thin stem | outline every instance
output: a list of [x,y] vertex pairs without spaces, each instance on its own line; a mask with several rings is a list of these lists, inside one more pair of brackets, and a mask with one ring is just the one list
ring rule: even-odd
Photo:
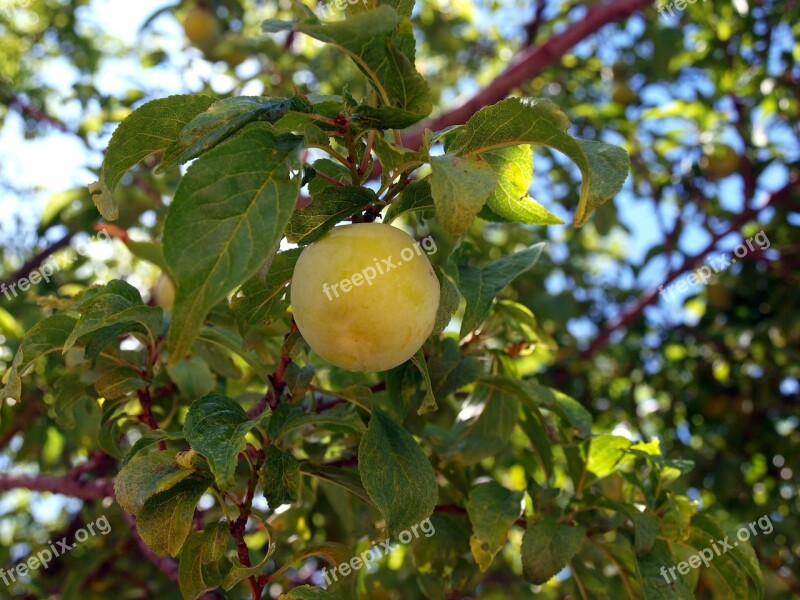
[[339,187],[343,187],[344,185],[343,183],[319,171],[317,171],[315,176],[321,179],[334,186]]
[[363,157],[362,162],[358,170],[361,175],[365,174],[370,158],[375,136],[375,130],[370,130],[367,139],[365,152]]
[[349,168],[349,164],[346,158],[341,154],[329,146],[327,146],[320,144],[308,144],[307,148],[314,148],[322,150],[326,152],[338,161],[344,166]]

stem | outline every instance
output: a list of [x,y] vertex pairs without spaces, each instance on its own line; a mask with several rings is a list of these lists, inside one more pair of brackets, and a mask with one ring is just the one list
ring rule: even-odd
[[370,157],[374,141],[375,135],[375,130],[370,130],[368,135],[365,152],[360,166],[358,169],[359,174],[363,176],[366,172]]
[[338,187],[342,187],[345,185],[339,181],[332,178],[319,171],[317,171],[315,176],[325,181],[334,186]]
[[344,166],[348,168],[350,166],[346,158],[341,154],[329,146],[318,144],[308,144],[307,148],[314,148],[325,151],[327,153],[338,161]]

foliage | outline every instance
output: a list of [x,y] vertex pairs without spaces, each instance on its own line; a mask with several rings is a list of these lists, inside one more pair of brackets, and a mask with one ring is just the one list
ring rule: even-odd
[[[762,6],[749,12],[715,3],[712,14],[690,5],[683,17],[701,25],[687,34],[656,16],[615,27],[633,40],[610,61],[602,44],[574,48],[522,82],[511,97],[477,107],[452,126],[431,115],[446,89],[468,78],[497,73],[510,42],[479,27],[480,18],[467,4],[370,0],[352,4],[335,20],[304,9],[259,11],[255,3],[210,2],[220,20],[218,37],[193,50],[238,77],[236,53],[250,54],[269,74],[269,96],[218,93],[211,87],[169,96],[136,90],[124,99],[76,86],[80,104],[102,99],[94,133],[85,122],[74,132],[90,143],[119,120],[89,190],[62,194],[49,205],[39,233],[66,228],[67,240],[98,222],[141,273],[166,273],[178,288],[174,308],[157,307],[117,256],[106,261],[111,276],[94,285],[85,256],[0,311],[8,365],[0,393],[0,441],[7,461],[60,477],[51,488],[85,501],[69,522],[18,533],[31,519],[24,500],[0,505],[26,550],[69,534],[102,512],[115,528],[60,560],[75,566],[65,578],[56,564],[10,586],[14,593],[67,598],[135,597],[426,598],[675,598],[788,598],[797,589],[789,549],[798,543],[795,472],[797,358],[796,275],[789,260],[747,260],[718,276],[724,286],[702,288],[683,302],[694,326],[642,313],[660,297],[646,282],[647,266],[666,262],[667,284],[699,266],[729,233],[749,237],[768,228],[774,251],[792,245],[798,158],[784,156],[772,137],[753,145],[747,130],[757,113],[775,121],[776,135],[797,135],[791,54],[784,71],[771,71],[760,31],[798,21]],[[292,321],[288,297],[297,251],[343,221],[364,222],[378,218],[435,239],[442,298],[436,330],[416,358],[388,372],[360,376],[330,367],[309,351]],[[6,104],[34,123],[69,129],[35,108],[56,91],[35,84],[26,44],[71,44],[71,60],[89,77],[112,50],[73,25],[78,5],[42,1],[29,9],[41,16],[42,30],[0,32],[19,59],[0,63]],[[652,201],[662,224],[668,202],[702,223],[679,218],[639,260],[627,253],[637,207],[612,201],[632,172],[627,191]],[[725,177],[703,172],[701,155],[729,133],[724,108],[736,113],[735,129],[743,144],[741,208],[726,201]],[[777,532],[752,539],[687,576],[667,583],[661,572],[763,515],[772,516]],[[714,92],[705,100],[660,97],[653,89],[688,64],[704,70]],[[398,546],[391,556],[328,585],[322,573],[388,539]],[[543,42],[574,22],[566,8],[534,15],[527,43]],[[679,247],[695,227],[708,230],[713,243],[693,255]],[[428,518],[437,533],[401,545],[396,539]],[[629,81],[634,97],[602,98],[612,82]],[[0,475],[0,488],[47,488]],[[316,74],[306,90],[293,83],[306,70]],[[766,186],[772,169],[779,169],[784,184]],[[175,11],[181,19],[194,7],[184,2]],[[774,212],[762,213],[762,196],[768,196]],[[142,64],[167,61],[155,51]],[[633,49],[652,47],[649,59]],[[558,227],[571,214],[574,228]],[[733,61],[722,69],[717,53]]]

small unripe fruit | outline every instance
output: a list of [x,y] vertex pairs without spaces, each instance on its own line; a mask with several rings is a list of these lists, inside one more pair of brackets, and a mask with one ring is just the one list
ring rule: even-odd
[[154,291],[154,296],[156,304],[163,309],[168,311],[173,308],[176,294],[175,286],[169,277],[164,273],[162,273],[156,283]]
[[215,16],[209,10],[199,7],[195,7],[188,12],[183,22],[184,30],[188,39],[195,45],[203,45],[215,38],[219,34],[218,25]]
[[637,97],[635,93],[625,81],[615,81],[612,85],[612,97],[613,101],[624,106],[628,106],[632,104],[636,101]]
[[294,317],[301,334],[315,352],[333,364],[352,371],[382,371],[398,366],[411,358],[432,332],[439,303],[440,289],[439,282],[423,249],[411,236],[392,226],[376,223],[360,223],[335,229],[303,251],[296,265],[291,286],[291,303]]
[[741,166],[741,159],[737,152],[731,147],[725,144],[718,144],[704,148],[704,154],[701,160],[701,166],[709,178],[713,180],[723,179],[737,172]]

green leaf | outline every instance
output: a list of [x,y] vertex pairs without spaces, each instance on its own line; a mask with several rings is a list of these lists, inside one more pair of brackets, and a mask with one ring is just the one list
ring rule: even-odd
[[231,307],[236,317],[238,329],[245,336],[256,325],[266,323],[276,319],[284,312],[288,302],[281,302],[286,297],[287,285],[292,277],[295,265],[303,249],[297,248],[277,253],[265,276],[257,274],[245,282],[238,293],[231,299]]
[[308,585],[298,587],[294,588],[288,592],[281,595],[278,600],[337,600],[337,598],[330,593],[321,588]]
[[591,472],[599,479],[606,477],[616,471],[626,462],[633,458],[625,451],[631,446],[631,442],[626,437],[611,435],[599,435],[592,438],[589,442],[589,449],[587,463],[587,470]]
[[305,245],[318,239],[331,230],[338,223],[369,205],[379,200],[374,191],[358,186],[343,186],[325,185],[322,190],[312,194],[312,201],[305,207],[294,212],[286,228],[286,236],[288,241]]
[[440,284],[440,300],[433,330],[431,335],[434,337],[439,336],[447,327],[460,304],[460,297],[458,289],[440,267],[434,265],[434,269]]
[[670,552],[668,545],[663,540],[657,540],[650,552],[643,556],[638,558],[639,568],[641,573],[645,600],[694,600],[695,596],[688,587],[683,577],[679,575],[675,581],[670,576],[667,581],[661,571],[674,565],[676,561]]
[[338,467],[324,466],[319,466],[308,462],[305,462],[300,465],[300,473],[326,481],[338,486],[357,497],[369,506],[375,506],[372,500],[365,490],[359,477],[352,472]]
[[233,332],[221,327],[206,325],[200,329],[198,340],[206,345],[207,349],[224,349],[235,354],[244,360],[247,364],[265,383],[269,381],[269,371],[263,363],[256,355],[244,349],[244,343],[242,339]]
[[424,380],[426,389],[424,398],[417,412],[420,415],[439,410],[433,392],[433,388],[428,370],[428,366],[422,348],[420,348],[410,360],[417,368],[421,374]]
[[185,437],[193,449],[206,457],[219,487],[225,490],[235,484],[234,474],[238,461],[238,454],[246,449],[245,435],[257,424],[256,420],[251,421],[239,403],[224,395],[215,393],[203,397],[192,403],[186,416],[184,427]]
[[544,243],[539,243],[517,253],[502,256],[481,268],[466,264],[458,265],[459,281],[459,288],[466,301],[466,307],[460,334],[462,338],[475,329],[483,322],[488,315],[493,301],[497,294],[519,276],[530,269],[538,260],[544,247]]
[[444,451],[445,455],[467,465],[475,464],[488,457],[496,454],[506,446],[518,421],[518,401],[516,397],[502,392],[496,388],[478,384],[464,405],[463,411],[470,416],[466,419],[457,421],[451,431],[452,441],[450,447]]
[[142,539],[156,554],[177,556],[181,549],[191,529],[196,506],[200,498],[209,487],[210,481],[204,478],[190,477],[166,490],[150,497],[144,504],[137,517],[137,528]]
[[284,504],[291,504],[297,501],[300,484],[300,476],[299,463],[291,453],[280,449],[273,445],[269,445],[266,450],[265,462],[261,474],[265,496],[270,507],[274,509]]
[[192,355],[166,367],[168,373],[170,378],[176,385],[181,393],[188,398],[193,399],[203,396],[212,392],[215,386],[215,379],[208,365],[204,359],[196,355]]
[[419,180],[408,185],[399,196],[392,201],[385,214],[384,222],[389,223],[401,215],[410,212],[428,212],[432,213],[436,210],[430,185],[429,180]]
[[230,531],[227,522],[220,522],[207,525],[203,531],[193,532],[188,537],[180,555],[179,574],[179,586],[184,600],[195,600],[207,592],[218,588],[222,582],[222,576],[219,566],[219,562],[223,557],[227,544],[230,539]]
[[434,471],[425,454],[413,437],[400,425],[391,420],[385,413],[376,407],[373,411],[368,429],[359,446],[359,471],[362,481],[367,492],[386,519],[389,534],[393,535],[421,521],[431,515],[438,499],[438,490]]
[[366,430],[359,416],[351,407],[340,405],[321,413],[310,413],[303,410],[298,406],[281,403],[270,418],[269,427],[269,434],[274,442],[278,442],[290,433],[305,427],[311,426],[317,429],[334,431],[351,434],[360,435]]
[[107,220],[112,221],[117,219],[119,212],[117,204],[113,196],[115,189],[124,174],[132,167],[152,153],[166,149],[179,135],[184,126],[198,114],[208,109],[217,99],[201,95],[177,95],[148,102],[129,115],[116,129],[109,143],[101,170],[99,181],[93,183],[88,187],[93,200],[101,215]]
[[441,398],[445,397],[474,381],[481,372],[481,364],[475,357],[462,355],[456,340],[448,337],[442,340],[440,349],[431,355],[428,362],[431,382],[435,396]]
[[376,108],[361,105],[357,116],[364,125],[392,128],[404,128],[427,116],[432,109],[428,86],[423,77],[416,71],[410,55],[408,29],[396,31],[402,20],[393,8],[383,5],[371,11],[355,15],[345,20],[321,24],[313,18],[296,23],[274,20],[266,21],[262,26],[265,32],[273,32],[291,29],[311,36],[326,43],[334,44],[350,56],[359,68],[368,78],[377,92],[382,105]]
[[490,150],[521,144],[538,144],[550,147],[563,153],[579,167],[583,177],[580,199],[573,221],[575,226],[581,226],[587,221],[592,211],[613,197],[621,188],[630,171],[630,163],[627,153],[621,148],[600,142],[577,140],[565,132],[571,125],[566,115],[550,100],[535,98],[510,98],[476,112],[453,139],[449,150],[453,153],[463,155],[481,154]]
[[299,107],[294,97],[284,98],[274,98],[238,96],[217,101],[204,112],[197,115],[183,128],[178,139],[167,148],[156,172],[161,172],[173,168],[194,158],[214,147],[249,123],[256,121],[275,122],[293,108]]
[[102,373],[95,382],[95,389],[99,395],[107,400],[121,398],[138,390],[147,387],[148,383],[136,374],[134,370],[129,367],[123,366],[116,366]]
[[633,523],[635,538],[635,551],[637,555],[643,555],[650,551],[660,530],[659,521],[649,508],[644,511],[639,511],[637,507],[626,503],[609,500],[604,500],[603,504],[624,515]]
[[531,182],[533,154],[531,146],[524,144],[491,150],[481,153],[482,158],[490,165],[497,175],[498,185],[478,215],[481,219],[503,222],[517,222],[540,225],[563,224],[563,221],[551,213],[529,195],[528,190]]
[[3,376],[3,387],[0,391],[0,408],[7,397],[20,402],[22,390],[22,377],[31,363],[40,356],[58,350],[62,348],[76,324],[76,318],[62,313],[56,313],[39,321],[25,335],[10,366]]
[[422,522],[417,532],[418,536],[413,542],[412,550],[416,568],[421,573],[432,571],[445,576],[451,573],[456,565],[469,550],[469,528],[464,516],[457,516],[445,514],[435,513],[430,517]]
[[303,560],[310,557],[323,557],[331,566],[337,566],[350,560],[353,556],[351,550],[343,544],[334,542],[318,542],[309,544],[304,547],[289,558],[281,567],[271,574],[271,578],[276,579],[287,570],[294,565]]
[[472,488],[466,505],[467,513],[473,526],[473,534],[470,539],[470,545],[472,553],[482,572],[487,570],[497,554],[505,544],[511,527],[519,517],[522,511],[522,501],[524,497],[524,491],[511,491],[493,481]]
[[454,235],[462,234],[473,221],[497,186],[498,182],[496,174],[488,163],[477,158],[466,158],[446,154],[446,155],[430,157],[431,174],[430,185],[438,219],[444,230]]
[[382,167],[381,176],[381,184],[388,183],[390,176],[395,177],[407,170],[422,164],[419,153],[401,146],[396,145],[379,134],[375,136],[373,148],[374,151],[380,161]]
[[54,403],[55,417],[58,425],[64,429],[74,429],[76,424],[76,417],[83,419],[87,418],[85,413],[76,413],[81,401],[88,400],[87,406],[92,410],[92,414],[99,414],[100,410],[97,403],[95,395],[89,386],[81,380],[80,373],[67,373],[54,381]]
[[240,132],[204,155],[191,166],[179,186],[164,225],[164,255],[177,286],[177,296],[170,329],[171,363],[187,354],[211,309],[251,276],[276,250],[292,211],[299,190],[300,178],[291,176],[290,169],[299,167],[297,152],[302,138],[275,135],[268,123],[251,123]]
[[554,517],[547,515],[534,524],[529,524],[522,543],[522,559],[523,573],[526,580],[537,585],[542,585],[559,573],[578,552],[583,545],[586,529],[581,526],[574,527],[560,523]]
[[176,451],[161,451],[150,453],[137,452],[131,459],[119,472],[115,479],[115,497],[121,508],[130,515],[137,516],[147,500],[156,494],[167,490],[189,477],[193,472],[187,469],[182,469],[176,462]]
[[62,351],[64,355],[82,337],[95,332],[102,332],[108,328],[113,328],[114,333],[119,334],[122,330],[144,332],[148,335],[150,344],[154,345],[155,339],[161,331],[163,312],[161,308],[144,305],[137,289],[122,280],[112,280],[107,285],[88,289],[78,305],[81,315],[73,330],[63,345]]
[[[719,574],[715,582],[722,597],[727,586],[730,590],[730,597],[743,598],[764,598],[764,591],[761,567],[750,543],[741,541],[735,532],[725,530],[707,513],[697,513],[692,517],[689,544],[699,551],[712,547],[711,540],[730,540],[732,548],[726,550],[718,556],[715,554],[710,567]],[[718,542],[717,545],[721,550],[722,544]],[[759,519],[759,528],[763,531]]]
[[588,437],[591,433],[592,418],[590,413],[579,402],[557,390],[526,381],[500,376],[485,376],[480,379],[486,385],[497,387],[507,393],[516,395],[534,414],[541,405],[556,414],[561,419],[572,426],[580,437]]

